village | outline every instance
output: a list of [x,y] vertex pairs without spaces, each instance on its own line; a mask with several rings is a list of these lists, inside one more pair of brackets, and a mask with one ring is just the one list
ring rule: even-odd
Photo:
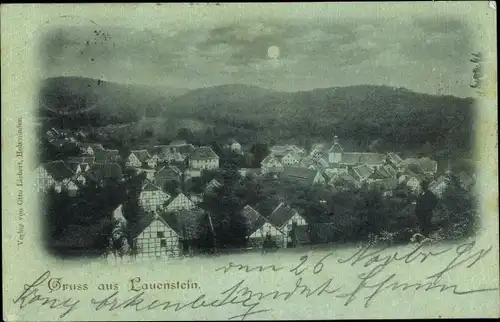
[[[101,183],[107,180],[123,181],[125,172],[130,171],[136,174],[145,174],[139,198],[142,219],[129,229],[133,242],[131,246],[135,258],[177,258],[191,249],[194,240],[198,240],[208,232],[216,238],[210,213],[201,206],[204,195],[222,187],[225,183],[211,179],[201,191],[186,191],[178,188],[184,183],[201,177],[204,172],[217,171],[220,167],[220,158],[211,146],[196,146],[189,142],[178,140],[148,149],[130,150],[124,159],[119,150],[104,148],[102,144],[83,142],[84,132],[75,135],[52,128],[43,134],[55,145],[72,144],[79,148],[79,155],[40,164],[35,170],[38,192],[45,193],[52,189],[59,193],[64,190],[71,196],[77,196],[81,188],[90,180]],[[403,186],[412,194],[418,195],[422,181],[430,182],[430,190],[440,198],[449,183],[450,169],[438,172],[438,162],[427,157],[402,157],[396,152],[384,153],[344,151],[339,137],[333,135],[331,144],[313,144],[310,150],[291,144],[270,146],[268,155],[260,162],[260,168],[239,168],[238,173],[243,178],[248,177],[255,178],[264,177],[285,182],[294,182],[306,186],[318,186],[331,195],[364,186],[377,189],[385,196],[392,196],[395,190]],[[270,239],[276,248],[287,248],[328,240],[329,229],[334,223],[308,223],[310,216],[283,201],[277,200],[267,213],[257,210],[255,205],[247,204],[239,210],[245,219],[247,248],[260,249]],[[456,175],[464,189],[471,190],[476,179],[462,172]],[[224,148],[238,155],[247,153],[238,142],[233,140],[225,144]],[[122,204],[113,211],[112,218],[123,221]],[[69,228],[67,234],[73,237],[89,233],[76,227],[73,231]]]

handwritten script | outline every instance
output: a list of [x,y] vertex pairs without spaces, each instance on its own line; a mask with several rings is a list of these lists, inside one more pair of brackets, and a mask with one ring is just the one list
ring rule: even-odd
[[[368,309],[381,295],[391,292],[446,292],[454,296],[463,296],[474,293],[498,291],[498,286],[470,288],[462,286],[457,282],[453,284],[442,282],[450,279],[450,273],[471,268],[483,260],[492,251],[492,246],[485,248],[478,248],[474,241],[436,251],[424,251],[421,245],[401,253],[392,252],[387,248],[376,248],[369,245],[358,249],[345,257],[339,257],[336,252],[327,253],[318,260],[311,260],[308,255],[301,256],[298,261],[286,266],[252,266],[231,262],[216,269],[214,274],[237,276],[237,281],[217,294],[203,294],[195,296],[192,300],[184,301],[157,299],[145,292],[132,293],[117,290],[85,302],[68,297],[58,297],[44,287],[52,277],[50,271],[46,271],[33,282],[24,285],[24,290],[12,301],[22,309],[38,306],[56,310],[62,319],[78,309],[100,311],[124,311],[131,310],[137,312],[154,310],[176,312],[184,310],[196,310],[202,308],[220,308],[234,305],[242,314],[228,316],[230,320],[244,320],[271,311],[275,301],[287,301],[296,300],[300,303],[313,296],[324,297],[339,301],[345,306],[358,304]],[[259,291],[252,287],[251,278],[256,274],[287,274],[293,283],[289,284],[283,290],[270,286],[266,291]],[[398,277],[398,272],[411,263],[418,264],[426,264],[438,268],[420,280],[406,281]],[[350,266],[355,278],[335,275],[336,268],[343,265]],[[323,276],[319,282],[309,282],[311,276]]]

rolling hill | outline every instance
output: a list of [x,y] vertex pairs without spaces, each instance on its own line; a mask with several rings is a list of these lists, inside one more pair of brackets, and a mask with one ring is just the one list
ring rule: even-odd
[[64,127],[75,127],[85,124],[97,125],[101,126],[116,123],[124,123],[137,120],[144,116],[158,116],[171,99],[188,91],[181,88],[157,88],[139,85],[127,85],[81,77],[56,77],[42,80],[39,97],[40,109],[40,116],[53,118]]
[[[393,146],[412,149],[419,148],[428,141],[435,150],[455,150],[461,153],[471,150],[471,140],[473,128],[473,99],[448,96],[437,96],[414,92],[407,89],[382,86],[364,85],[318,89],[296,92],[278,92],[253,86],[235,84],[210,87],[191,90],[125,85],[84,78],[57,77],[45,80],[41,89],[42,116],[51,116],[66,126],[79,126],[86,124],[101,126],[109,124],[133,122],[145,116],[172,119],[197,119],[203,123],[240,128],[259,132],[278,139],[288,139],[297,137],[330,138],[335,134],[366,146],[375,139],[382,139]],[[54,110],[67,110],[75,112],[62,115]]]

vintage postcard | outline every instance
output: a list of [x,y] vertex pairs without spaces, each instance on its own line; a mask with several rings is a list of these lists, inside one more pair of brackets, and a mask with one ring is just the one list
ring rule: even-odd
[[1,6],[2,173],[3,317],[6,321],[280,320],[499,317],[499,253],[496,2],[308,3],[60,4],[14,4]]

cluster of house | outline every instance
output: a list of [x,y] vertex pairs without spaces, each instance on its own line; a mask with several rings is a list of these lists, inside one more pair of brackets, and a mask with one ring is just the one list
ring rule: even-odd
[[[58,191],[65,189],[72,195],[77,195],[80,186],[90,180],[102,182],[108,179],[123,180],[124,172],[120,164],[139,173],[144,172],[146,177],[139,195],[139,202],[144,212],[141,220],[136,226],[131,228],[136,252],[134,256],[151,258],[176,257],[183,252],[192,251],[203,236],[211,235],[216,239],[212,223],[212,215],[197,205],[203,194],[189,194],[178,191],[174,195],[164,189],[166,184],[173,181],[180,183],[184,180],[199,176],[203,170],[219,169],[219,156],[208,146],[195,146],[184,141],[175,141],[167,145],[156,146],[151,149],[132,150],[122,161],[118,150],[105,149],[101,144],[81,144],[81,156],[40,164],[36,170],[38,191],[45,191],[53,186]],[[325,185],[337,190],[359,187],[364,183],[380,187],[387,196],[400,184],[404,184],[417,193],[423,180],[431,182],[430,187],[439,197],[447,185],[447,176],[437,174],[437,162],[428,158],[413,158],[403,159],[395,153],[382,154],[374,153],[345,152],[335,136],[333,146],[315,145],[308,154],[304,149],[293,145],[275,146],[270,149],[270,153],[261,163],[260,175],[273,175],[283,181],[288,180],[313,185]],[[293,246],[310,237],[311,227],[300,213],[283,202],[277,202],[268,214],[257,211],[256,206],[246,205],[242,211],[248,230],[247,237],[250,247],[260,247],[268,236],[280,247]],[[331,227],[327,224],[317,224],[318,239],[327,239]],[[469,188],[473,183],[473,179],[464,174],[460,174],[460,181]],[[206,185],[205,192],[222,185],[214,179]],[[241,145],[233,141],[226,147],[241,153]],[[114,217],[121,217],[122,209],[121,204],[114,212]],[[240,173],[245,174],[244,168]]]
[[[175,258],[183,254],[192,253],[201,242],[209,235],[215,243],[217,239],[213,226],[212,214],[196,206],[191,208],[178,209],[175,213],[163,212],[146,212],[139,224],[134,227],[132,233],[135,251],[133,256],[137,258]],[[283,248],[294,246],[294,232],[297,227],[305,228],[307,224],[306,220],[294,209],[284,203],[279,203],[268,215],[262,215],[256,210],[248,205],[243,208],[242,213],[246,221],[248,246],[252,248],[261,248],[266,238],[270,239],[275,243],[276,247]],[[122,205],[115,210],[114,216],[120,216],[122,211]]]
[[[314,145],[309,153],[303,149],[294,145],[288,145],[272,147],[270,153],[261,163],[262,173],[270,174],[283,180],[294,180],[313,185],[317,184],[329,186],[334,191],[344,190],[353,187],[359,187],[363,184],[379,187],[385,195],[391,195],[396,188],[403,184],[415,193],[419,193],[423,181],[430,182],[429,188],[437,195],[441,196],[448,183],[447,173],[438,174],[438,162],[427,157],[402,159],[397,153],[384,154],[369,152],[346,152],[339,143],[338,137],[335,135],[332,147],[321,144]],[[467,189],[473,185],[474,179],[461,172],[458,176],[463,186]]]

